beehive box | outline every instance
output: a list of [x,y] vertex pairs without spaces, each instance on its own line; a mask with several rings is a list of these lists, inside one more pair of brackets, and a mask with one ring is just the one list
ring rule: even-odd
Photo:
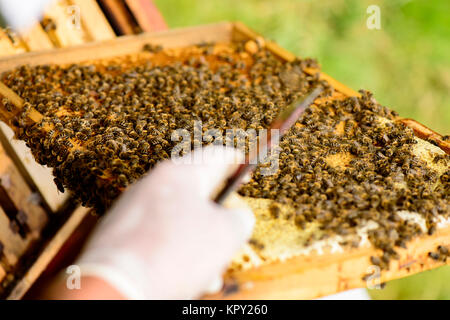
[[[313,298],[352,288],[365,286],[362,277],[370,264],[368,259],[376,250],[364,248],[337,254],[314,255],[302,256],[240,272],[228,273],[225,279],[225,287],[221,293],[209,298]],[[25,64],[35,65],[52,63],[61,64],[75,63],[90,60],[94,57],[98,60],[140,52],[145,44],[159,44],[167,48],[183,47],[204,42],[226,42],[258,39],[258,35],[240,23],[221,23],[213,25],[131,36],[52,51],[33,53],[12,57],[7,57],[0,60],[0,72]],[[64,242],[87,215],[89,210],[80,207],[69,215],[68,220],[57,227],[58,230],[38,252],[27,266],[26,271],[17,282],[11,293],[9,298],[20,298],[43,271]],[[381,274],[381,280],[386,281],[436,267],[443,264],[428,258],[428,252],[435,250],[438,245],[448,245],[450,241],[450,228],[438,230],[435,235],[422,237],[409,245],[407,250],[401,251],[401,259],[393,263],[389,271]],[[441,136],[411,120],[401,120],[408,125],[413,127],[418,135],[433,141],[448,153],[448,142],[443,141]],[[359,94],[323,73],[321,77],[329,82],[337,90],[331,99],[340,99],[347,96],[355,96]],[[295,59],[293,55],[269,41],[265,41],[266,48],[281,59],[288,61]],[[310,69],[309,73],[314,74],[317,70]]]

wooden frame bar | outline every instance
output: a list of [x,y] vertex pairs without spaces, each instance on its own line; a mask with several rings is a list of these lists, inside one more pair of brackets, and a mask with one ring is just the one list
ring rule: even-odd
[[97,0],[105,13],[119,35],[131,35],[136,33],[137,24],[133,17],[127,9],[126,5],[123,0]]
[[152,0],[124,0],[129,9],[133,14],[136,20],[141,28],[144,32],[153,32],[167,30],[168,27],[163,17],[154,4]]
[[88,34],[90,39],[96,41],[100,41],[112,39],[116,37],[115,33],[95,0],[69,0],[72,5],[78,6],[81,20],[84,28]]
[[59,251],[76,228],[80,225],[87,214],[89,214],[90,209],[80,207],[72,213],[70,217],[50,241],[34,263],[24,276],[16,285],[8,297],[9,300],[17,300],[22,298],[42,273]]

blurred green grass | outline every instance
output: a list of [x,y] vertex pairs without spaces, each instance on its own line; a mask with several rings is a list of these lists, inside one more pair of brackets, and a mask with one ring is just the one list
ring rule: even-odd
[[[450,104],[449,100],[450,84],[450,25],[448,15],[450,11],[450,1],[446,0],[324,0],[320,1],[306,0],[226,0],[155,0],[171,28],[223,21],[241,21],[267,38],[274,40],[300,57],[312,57],[318,59],[324,71],[354,89],[366,89],[372,91],[379,102],[399,112],[401,116],[413,118],[443,134],[450,134]],[[384,290],[372,290],[371,295],[378,299],[450,299],[450,267],[443,267],[438,269],[407,278],[389,282]],[[373,4],[381,8],[381,30],[370,30],[366,27],[367,7]]]

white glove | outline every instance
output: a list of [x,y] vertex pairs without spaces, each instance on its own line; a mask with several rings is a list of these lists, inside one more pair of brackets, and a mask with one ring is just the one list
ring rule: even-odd
[[176,164],[169,161],[160,164],[147,176],[128,189],[103,219],[76,264],[81,267],[81,275],[98,277],[106,281],[126,297],[132,299],[188,299],[200,297],[224,271],[232,257],[250,237],[254,223],[253,213],[247,208],[230,210],[217,205],[210,200],[211,193],[225,177],[231,159],[236,157],[236,150],[219,147],[208,147],[193,156],[203,155],[203,164]]
[[45,8],[52,0],[0,0],[0,11],[1,15],[6,21],[7,25],[11,27],[17,31],[22,31],[27,28],[32,26],[34,23],[38,22],[42,15]]

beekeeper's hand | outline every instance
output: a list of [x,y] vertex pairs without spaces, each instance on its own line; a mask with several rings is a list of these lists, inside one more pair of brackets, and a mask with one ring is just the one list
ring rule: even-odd
[[25,30],[30,27],[41,19],[44,10],[53,0],[19,0],[21,1],[13,0],[0,0],[0,16],[5,20],[4,23],[17,31],[21,31]]
[[[235,253],[250,237],[255,218],[249,209],[226,209],[212,202],[210,198],[212,192],[230,169],[230,160],[236,157],[237,151],[220,147],[209,147],[193,154],[196,160],[203,156],[202,164],[178,164],[168,161],[159,165],[147,176],[127,190],[112,209],[102,220],[76,264],[81,268],[81,290],[75,290],[78,298],[92,298],[92,293],[82,294],[84,278],[100,280],[116,289],[123,297],[133,299],[187,299],[199,297],[220,277]],[[104,298],[110,296],[104,295],[96,298]]]

